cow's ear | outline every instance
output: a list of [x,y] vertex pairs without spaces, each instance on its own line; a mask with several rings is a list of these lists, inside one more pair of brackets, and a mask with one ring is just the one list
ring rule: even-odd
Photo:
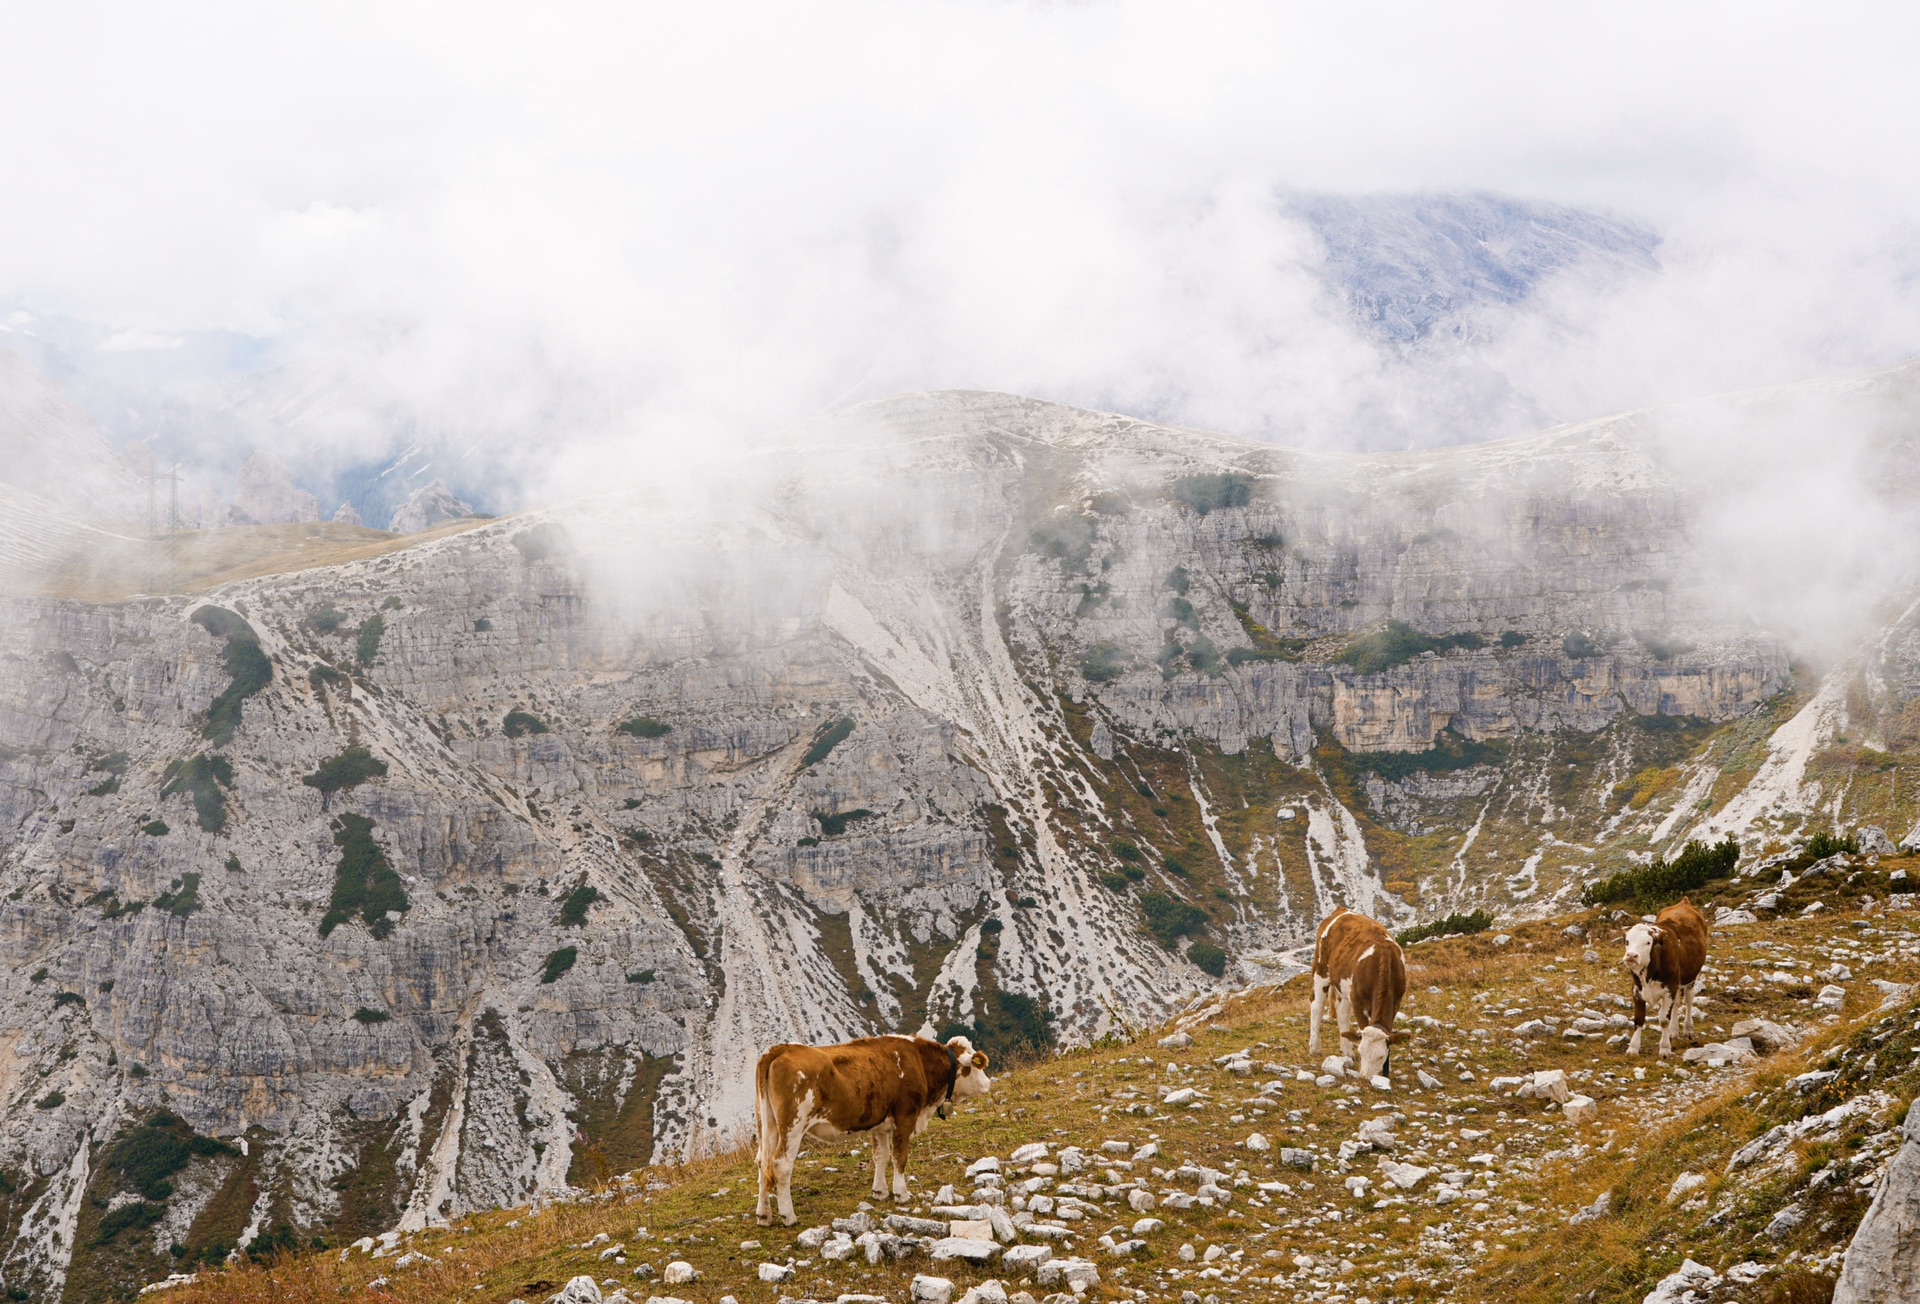
[[987,1069],[989,1062],[989,1056],[984,1051],[974,1050],[972,1054],[972,1067],[983,1072]]
[[1342,1031],[1339,1035],[1342,1041],[1358,1042],[1358,1035],[1350,1031]]
[[1411,1039],[1411,1034],[1403,1030],[1397,1030],[1388,1034],[1387,1040],[1391,1043],[1398,1043],[1407,1041]]

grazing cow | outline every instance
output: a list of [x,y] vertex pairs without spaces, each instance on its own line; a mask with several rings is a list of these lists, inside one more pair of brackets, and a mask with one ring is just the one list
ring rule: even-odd
[[1658,1056],[1670,1056],[1673,1038],[1684,1018],[1684,1036],[1693,1036],[1693,997],[1706,956],[1710,931],[1706,918],[1685,898],[1680,902],[1661,910],[1653,923],[1638,923],[1625,931],[1623,963],[1632,978],[1634,1030],[1626,1052],[1639,1054],[1650,993],[1655,1000],[1661,1031]]
[[[1317,932],[1313,963],[1313,993],[1310,1008],[1310,1054],[1321,1052],[1321,1026],[1326,1006],[1333,1005],[1342,1041],[1356,1042],[1359,1074],[1368,1079],[1390,1072],[1390,1043],[1406,1036],[1391,1029],[1406,990],[1406,965],[1400,946],[1379,922],[1341,906],[1328,916]],[[1357,1033],[1351,1030],[1357,1019],[1361,1026]]]
[[777,1188],[778,1212],[784,1224],[795,1223],[791,1192],[792,1170],[804,1139],[834,1140],[865,1131],[873,1134],[873,1196],[886,1198],[888,1161],[892,1163],[892,1198],[899,1203],[910,1199],[905,1174],[911,1142],[935,1113],[946,1118],[952,1102],[986,1094],[990,1088],[987,1054],[974,1049],[964,1035],[943,1043],[925,1038],[889,1035],[822,1047],[780,1043],[767,1050],[757,1062],[755,1084],[759,1182],[756,1217],[761,1226],[770,1224],[769,1200]]

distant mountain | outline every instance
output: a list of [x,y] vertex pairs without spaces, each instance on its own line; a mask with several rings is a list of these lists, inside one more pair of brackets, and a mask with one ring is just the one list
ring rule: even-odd
[[1441,194],[1391,195],[1290,195],[1284,207],[1309,225],[1325,246],[1325,274],[1344,296],[1356,320],[1380,339],[1408,345],[1442,333],[1463,333],[1475,308],[1521,305],[1553,274],[1578,268],[1606,282],[1657,270],[1658,235],[1642,227],[1580,208],[1517,200],[1493,194]]

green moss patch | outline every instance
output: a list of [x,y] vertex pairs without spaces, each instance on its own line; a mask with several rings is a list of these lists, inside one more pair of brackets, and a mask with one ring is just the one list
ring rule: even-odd
[[827,723],[816,735],[812,743],[802,757],[801,768],[808,768],[826,759],[838,745],[846,740],[855,729],[855,721],[846,716]]
[[509,738],[519,738],[523,736],[549,733],[549,727],[542,719],[522,709],[514,708],[507,713],[503,721],[503,733]]
[[672,733],[672,725],[647,717],[633,717],[616,725],[616,732],[643,739],[656,739]]

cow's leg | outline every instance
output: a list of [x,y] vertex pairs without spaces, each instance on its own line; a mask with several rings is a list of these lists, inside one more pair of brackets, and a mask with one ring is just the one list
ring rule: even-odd
[[1693,984],[1689,984],[1684,990],[1685,1000],[1683,1036],[1690,1041],[1695,1039],[1694,1024],[1694,1002],[1700,986],[1700,979],[1696,978]]
[[1642,1034],[1646,1016],[1646,1007],[1641,986],[1636,982],[1633,995],[1633,1020],[1634,1030],[1627,1047],[1627,1054],[1636,1056],[1641,1052]]
[[916,1126],[916,1120],[909,1117],[904,1119],[895,1118],[891,1129],[893,1170],[892,1187],[892,1198],[897,1203],[906,1204],[910,1199],[906,1174],[911,1142]]
[[763,1226],[770,1225],[771,1219],[769,1205],[774,1171],[772,1150],[769,1137],[763,1129],[758,1150],[758,1184],[755,1211],[756,1222]]
[[891,1119],[877,1126],[870,1134],[873,1153],[873,1173],[871,1193],[876,1199],[884,1198],[888,1193],[887,1173],[893,1150],[894,1123]]
[[1309,1053],[1318,1056],[1321,1052],[1321,1029],[1330,986],[1329,981],[1316,973],[1313,977],[1312,995],[1309,1012],[1310,1021]]
[[802,1102],[791,1125],[781,1133],[782,1144],[774,1162],[774,1175],[777,1182],[777,1202],[778,1212],[783,1224],[791,1226],[796,1220],[792,1202],[791,1187],[793,1169],[811,1121],[811,1107],[814,1102],[811,1093]]
[[1349,1036],[1354,1023],[1352,991],[1353,979],[1349,978],[1334,986],[1334,1001],[1337,1024],[1341,1045],[1341,1052],[1344,1056],[1347,1052]]
[[1681,1019],[1684,987],[1676,984],[1666,989],[1665,1003],[1662,1009],[1663,1030],[1658,1052],[1661,1059],[1671,1056],[1674,1036]]

